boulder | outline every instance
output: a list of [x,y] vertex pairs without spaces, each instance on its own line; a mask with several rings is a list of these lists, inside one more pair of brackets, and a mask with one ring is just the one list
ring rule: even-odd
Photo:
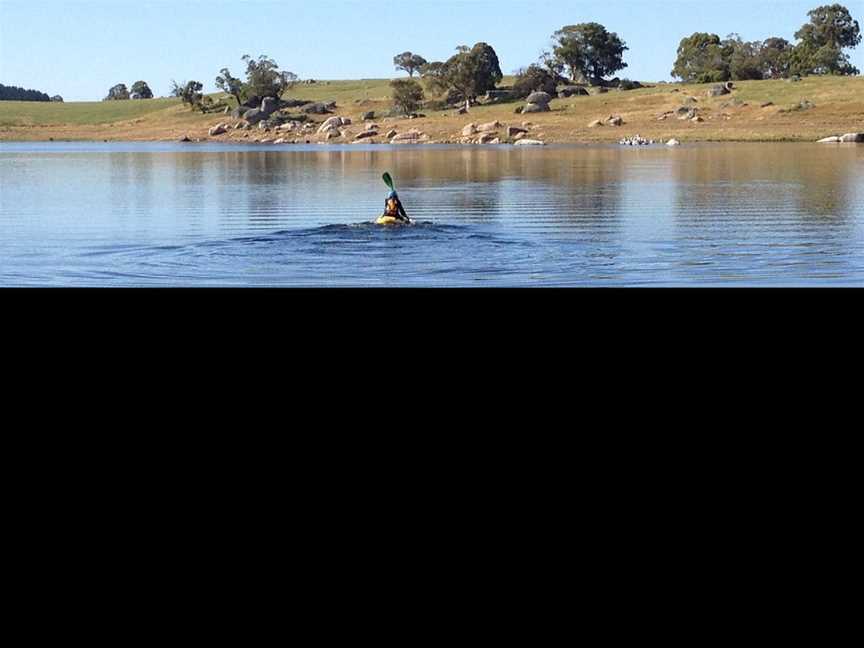
[[598,119],[592,122],[587,126],[590,128],[601,127],[604,125],[602,121]]
[[189,142],[193,141],[187,135],[181,138],[180,138],[179,142]]
[[307,114],[326,114],[330,113],[330,108],[329,110],[328,105],[322,102],[317,102],[311,103],[305,105],[300,108],[301,111]]
[[391,139],[397,135],[398,134],[396,130],[392,129],[384,136],[388,139]]
[[495,131],[501,127],[501,123],[497,121],[486,123],[477,126],[477,132],[490,132]]
[[489,143],[493,145],[497,145],[501,143],[500,139],[496,137],[490,142]]
[[265,115],[269,115],[276,111],[279,105],[278,99],[271,97],[265,97],[262,101],[260,109]]
[[291,100],[284,100],[281,105],[286,108],[295,108],[303,106],[313,102],[307,100],[289,99]]
[[234,129],[237,130],[243,129],[246,125],[245,122],[239,121],[234,125]]
[[356,140],[366,139],[372,137],[377,136],[378,134],[377,130],[365,130],[354,137],[355,141]]
[[726,85],[722,84],[716,84],[706,91],[706,95],[709,97],[713,97],[722,96],[730,93],[730,89]]
[[272,143],[277,144],[282,144],[286,142],[287,141],[283,138],[278,138]]
[[676,146],[680,146],[681,144],[678,140],[673,138],[669,140],[666,144],[666,146],[674,147]]
[[518,141],[524,138],[525,138],[527,133],[523,132],[515,135],[513,138],[516,141]]
[[318,130],[319,134],[323,133],[328,130],[337,129],[342,126],[350,125],[352,120],[338,116],[334,116],[324,121]]
[[589,96],[589,92],[584,88],[580,86],[565,86],[558,91],[558,98],[568,98],[574,96]]
[[546,144],[542,141],[533,139],[521,139],[516,141],[514,145],[517,146],[543,146]]
[[539,104],[529,103],[521,109],[522,114],[535,113],[546,112],[550,111],[548,104]]
[[487,132],[483,132],[480,136],[478,140],[478,144],[486,144],[497,138],[496,134]]
[[338,139],[339,137],[343,135],[340,131],[336,130],[331,130],[327,132],[325,136],[325,140]]
[[840,141],[844,143],[864,143],[864,133],[849,133],[841,136]]
[[841,138],[837,136],[832,136],[819,140],[818,143],[839,143],[841,142]]
[[362,119],[365,121],[368,120],[373,120],[375,117],[375,112],[373,111],[367,111],[369,112],[365,112]]
[[413,129],[404,133],[398,134],[392,138],[392,141],[397,142],[407,142],[416,141],[422,138],[424,134],[415,129]]
[[250,124],[256,124],[266,119],[267,115],[260,108],[257,108],[246,111],[242,116],[244,120]]
[[548,93],[544,92],[533,92],[527,97],[526,102],[529,104],[533,104],[537,105],[544,106],[548,105],[552,98]]
[[624,122],[623,118],[619,116],[614,116],[610,115],[606,121],[608,125],[615,126],[623,126]]
[[508,90],[492,90],[488,91],[484,98],[485,102],[490,103],[501,102],[511,100],[513,96],[512,92]]
[[227,128],[225,124],[219,124],[209,129],[208,134],[210,136],[215,136],[223,134],[227,132]]
[[689,121],[699,123],[704,122],[704,120],[701,116],[697,115],[696,115]]
[[461,134],[466,137],[472,135],[477,132],[477,127],[475,123],[471,123],[463,127]]
[[521,133],[522,134],[527,133],[527,130],[524,128],[513,126],[509,126],[507,129],[507,136],[512,138]]

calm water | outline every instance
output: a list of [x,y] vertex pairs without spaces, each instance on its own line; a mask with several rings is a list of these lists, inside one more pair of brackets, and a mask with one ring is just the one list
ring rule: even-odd
[[[864,285],[864,145],[737,144],[685,146],[681,148],[565,147],[525,150],[503,147],[229,147],[222,144],[0,144],[0,285],[347,286]],[[387,191],[379,176],[391,170],[409,215],[421,224],[390,230],[368,224],[381,213]]]

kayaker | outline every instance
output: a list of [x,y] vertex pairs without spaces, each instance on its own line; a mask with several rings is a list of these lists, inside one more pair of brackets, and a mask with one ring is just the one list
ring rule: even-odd
[[405,211],[396,191],[392,189],[385,202],[385,208],[384,217],[389,218],[394,218],[402,222],[409,223],[411,222]]

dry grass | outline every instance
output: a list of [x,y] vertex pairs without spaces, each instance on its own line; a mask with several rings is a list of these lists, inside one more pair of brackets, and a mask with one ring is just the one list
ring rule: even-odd
[[[734,94],[713,98],[706,97],[707,85],[662,84],[639,90],[603,94],[552,101],[552,112],[522,116],[513,113],[517,103],[474,107],[469,115],[457,115],[455,111],[431,112],[420,120],[389,119],[377,120],[383,130],[417,128],[437,142],[459,142],[462,127],[469,122],[488,122],[497,120],[506,125],[520,125],[524,120],[533,123],[531,135],[550,143],[612,142],[636,133],[659,141],[674,138],[687,142],[708,141],[813,141],[829,135],[864,130],[864,78],[813,77],[794,84],[782,80],[740,82]],[[0,102],[0,140],[99,140],[171,140],[187,135],[193,138],[206,138],[209,127],[230,120],[223,115],[200,115],[174,103],[160,105],[155,102],[111,102],[88,104],[53,104],[50,120],[36,118],[41,106],[11,102]],[[365,111],[389,111],[389,80],[336,81],[298,86],[290,96],[305,99],[338,101],[338,114],[352,118],[356,125]],[[659,115],[680,108],[691,95],[704,122],[680,121],[675,114],[660,122]],[[619,114],[626,123],[620,127],[588,128],[589,122]],[[248,141],[262,136],[256,131],[233,131],[217,139],[227,141],[239,138]],[[805,98],[816,106],[806,111],[782,112]],[[130,116],[111,112],[131,108],[141,111]]]

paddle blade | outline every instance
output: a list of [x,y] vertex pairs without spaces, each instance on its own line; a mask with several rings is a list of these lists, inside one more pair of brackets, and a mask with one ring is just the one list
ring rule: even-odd
[[392,178],[389,173],[384,173],[383,176],[383,180],[387,186],[391,189],[391,191],[395,190],[394,184]]

